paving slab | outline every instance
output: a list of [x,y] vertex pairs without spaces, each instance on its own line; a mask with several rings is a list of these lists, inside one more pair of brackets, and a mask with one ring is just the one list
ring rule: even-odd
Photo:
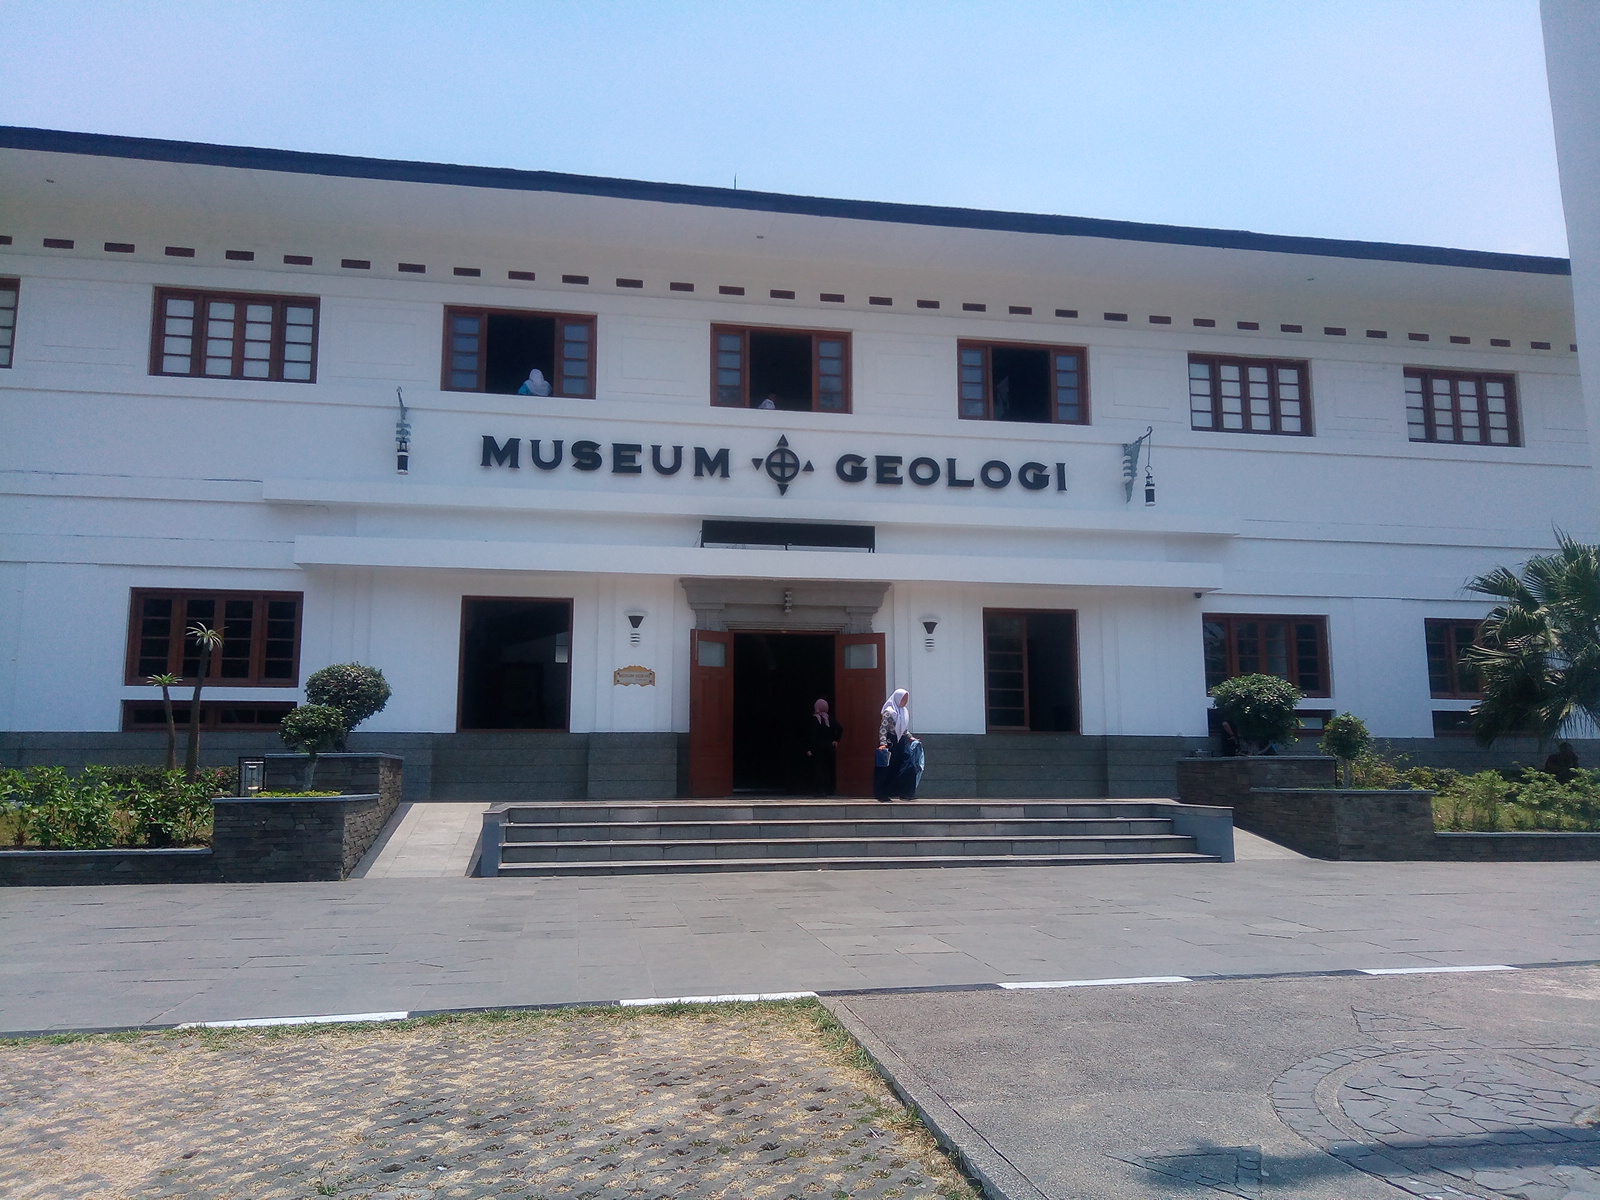
[[568,1003],[632,997],[956,985],[1135,976],[1231,974],[1464,964],[1600,960],[1600,864],[1331,863],[1297,858],[1221,864],[811,872],[609,879],[372,878],[336,883],[0,889],[0,1032],[395,1009],[420,987],[438,1008]]
[[1502,1197],[1506,1200],[1592,1200],[1600,1191],[1600,969],[1589,967],[1485,973],[1224,980],[1029,991],[977,991],[830,998],[827,1002],[918,1106],[991,1181],[996,1195],[1073,1200],[1148,1200],[1180,1194],[1351,1200],[1385,1197]]

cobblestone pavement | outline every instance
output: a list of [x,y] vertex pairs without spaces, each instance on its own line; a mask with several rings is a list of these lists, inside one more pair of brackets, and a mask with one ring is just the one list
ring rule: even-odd
[[0,1194],[14,1200],[152,1200],[181,1197],[251,1200],[331,1196],[384,1200],[563,1197],[603,1200],[665,1197],[812,1198],[943,1196],[971,1200],[972,1190],[876,1075],[858,1066],[815,1005],[768,1005],[670,1010],[587,1010],[340,1028],[177,1033],[0,1044]]
[[1274,1110],[1292,1129],[1345,1162],[1421,1197],[1506,1197],[1518,1200],[1600,1200],[1600,1048],[1421,1040],[1393,1047],[1361,1047],[1324,1054],[1288,1070],[1272,1087]]

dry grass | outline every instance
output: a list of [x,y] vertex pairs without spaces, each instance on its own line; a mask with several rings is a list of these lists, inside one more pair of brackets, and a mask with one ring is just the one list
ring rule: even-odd
[[332,1195],[387,1200],[566,1197],[600,1200],[673,1196],[798,1198],[940,1196],[969,1200],[976,1195],[913,1115],[900,1105],[846,1032],[815,1001],[638,1009],[582,1009],[421,1019],[396,1024],[49,1038],[0,1044],[0,1193],[16,1200],[128,1200],[161,1197],[267,1200]]

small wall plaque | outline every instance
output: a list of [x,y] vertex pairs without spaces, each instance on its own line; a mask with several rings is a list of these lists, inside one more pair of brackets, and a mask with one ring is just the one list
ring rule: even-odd
[[656,682],[656,674],[653,670],[636,664],[614,670],[614,685],[619,686],[635,685],[644,686],[654,686]]

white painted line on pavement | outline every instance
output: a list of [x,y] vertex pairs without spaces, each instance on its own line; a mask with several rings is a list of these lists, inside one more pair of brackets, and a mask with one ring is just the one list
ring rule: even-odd
[[818,993],[812,991],[692,996],[665,998],[649,998],[623,999],[618,1002],[620,1006],[658,1006],[674,1004],[697,1004],[770,1001],[816,998]]
[[1193,981],[1190,977],[1176,976],[1112,978],[1063,981],[1037,982],[1001,982],[998,987],[1008,990],[1059,989],[1067,988],[1149,984],[1184,983]]
[[1374,976],[1416,974],[1493,972],[1520,970],[1516,967],[1507,965],[1467,965],[1463,966],[1436,966],[1360,969],[1361,973]]
[[282,1017],[183,1023],[178,1025],[177,1029],[207,1028],[217,1029],[316,1024],[384,1022],[405,1020],[410,1017],[410,1012],[379,1012],[375,1013]]

